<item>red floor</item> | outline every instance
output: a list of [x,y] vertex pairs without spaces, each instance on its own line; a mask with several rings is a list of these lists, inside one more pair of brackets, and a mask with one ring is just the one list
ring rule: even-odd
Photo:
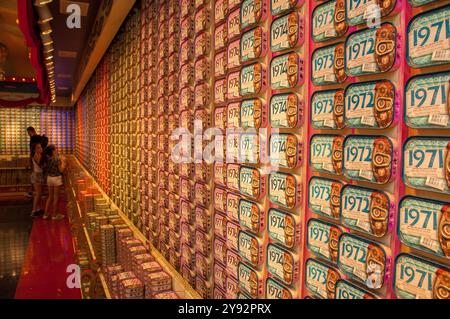
[[[21,275],[16,290],[15,299],[81,299],[81,291],[77,288],[68,288],[66,282],[68,275],[66,271],[68,265],[75,263],[74,258],[74,251],[68,218],[61,221],[46,221],[39,218],[34,220]],[[61,211],[65,211],[66,204],[61,200]]]

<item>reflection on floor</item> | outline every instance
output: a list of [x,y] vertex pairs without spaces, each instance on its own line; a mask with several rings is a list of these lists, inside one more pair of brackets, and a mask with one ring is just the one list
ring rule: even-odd
[[29,239],[29,235],[33,221],[30,217],[31,205],[31,201],[23,199],[0,201],[0,299],[9,299],[14,298],[15,292],[25,255]]
[[[67,218],[61,221],[46,221],[39,218],[34,220],[33,226],[20,278],[16,291],[15,298],[20,299],[54,299],[58,298],[69,299],[77,299],[81,298],[81,293],[79,288],[69,288],[66,283],[68,275],[66,271],[68,266],[75,263],[72,239],[69,222]],[[60,201],[60,212],[66,212],[66,202]]]

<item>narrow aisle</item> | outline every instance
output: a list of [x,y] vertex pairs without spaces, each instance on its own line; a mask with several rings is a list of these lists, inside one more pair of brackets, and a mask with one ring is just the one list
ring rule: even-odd
[[[34,220],[27,250],[15,296],[16,299],[81,299],[81,292],[79,288],[68,288],[66,282],[68,274],[66,270],[68,266],[75,263],[74,253],[69,221],[67,217],[61,221],[46,221],[40,218]],[[66,212],[66,201],[61,199],[60,208],[62,212]]]

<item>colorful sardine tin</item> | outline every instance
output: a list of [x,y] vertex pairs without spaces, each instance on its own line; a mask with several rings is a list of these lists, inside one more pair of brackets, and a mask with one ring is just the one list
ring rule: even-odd
[[272,16],[274,16],[282,14],[288,11],[293,8],[297,5],[297,4],[305,2],[302,0],[270,0],[270,9]]
[[450,190],[450,138],[444,137],[421,137],[411,137],[403,144],[403,181],[407,186],[412,188],[448,194]]
[[226,209],[227,216],[229,220],[238,222],[239,218],[238,213],[239,215],[238,208],[239,201],[241,197],[238,195],[231,192],[228,192],[226,198],[226,203],[227,211]]
[[397,298],[406,299],[449,299],[450,289],[450,270],[440,265],[426,261],[418,257],[408,254],[403,253],[398,255],[395,261],[395,271],[393,285]]
[[377,74],[389,71],[395,66],[397,58],[397,30],[395,26],[390,23],[384,23],[376,28],[369,28],[357,31],[349,35],[345,43],[345,73],[349,76],[360,76],[373,74]]
[[240,231],[240,227],[236,224],[228,221],[227,224],[227,247],[236,251],[238,251],[239,244],[238,239],[238,235]]
[[227,188],[231,190],[238,191],[239,191],[239,177],[240,165],[238,164],[227,164]]
[[450,72],[435,73],[420,75],[410,78],[406,85],[404,95],[404,104],[405,122],[410,128],[423,129],[450,129],[450,100],[449,96],[450,84]]
[[352,185],[347,185],[343,187],[341,194],[341,221],[344,226],[348,227],[360,232],[377,237],[382,237],[387,234],[392,221],[391,210],[391,202],[389,196],[383,191],[359,187]]
[[238,207],[239,214],[239,223],[243,228],[248,230],[254,233],[259,233],[263,230],[264,222],[264,214],[258,204],[254,202],[244,199],[239,199],[239,209]]
[[255,164],[259,163],[260,159],[260,147],[259,136],[255,133],[240,133],[239,136],[239,148],[238,150],[239,160],[244,163]]
[[238,270],[238,280],[240,289],[247,293],[252,298],[258,298],[260,289],[261,281],[256,271],[250,267],[239,261]]
[[270,239],[277,243],[281,244],[289,248],[293,248],[294,246],[300,239],[301,232],[300,231],[300,225],[296,221],[293,215],[275,208],[271,208],[268,212],[267,221],[267,231]]
[[373,289],[380,289],[384,286],[386,274],[386,268],[390,257],[386,255],[386,251],[384,247],[379,244],[348,233],[343,233],[339,240],[338,263],[338,268],[349,277],[363,284],[368,288]]
[[216,25],[221,22],[224,21],[227,15],[228,11],[228,1],[226,0],[216,0],[214,4],[214,21]]
[[265,295],[266,299],[291,299],[293,298],[292,293],[288,288],[279,283],[275,280],[271,278],[267,278],[266,280]]
[[257,0],[242,0],[240,8],[240,22],[241,30],[244,30],[248,28],[253,26],[258,23],[262,20],[265,14],[265,1]]
[[296,52],[291,52],[272,58],[270,65],[270,85],[273,90],[291,89],[303,83],[303,61]]
[[259,241],[258,238],[250,233],[241,230],[238,234],[238,251],[240,255],[246,262],[250,264],[257,269],[261,265],[262,259],[262,245]]
[[298,188],[297,181],[295,176],[287,173],[273,171],[269,174],[268,181],[268,196],[270,201],[275,204],[286,208],[291,209],[297,206],[298,202],[298,196],[297,192]]
[[270,46],[272,52],[278,52],[294,48],[302,43],[304,39],[304,21],[296,11],[294,11],[289,13],[274,20],[273,21],[270,27]]
[[357,83],[351,84],[346,88],[344,96],[345,102],[345,107],[344,116],[346,126],[350,128],[377,128],[381,129],[388,128],[393,123],[396,106],[396,89],[392,82],[388,80],[377,80],[379,81]]
[[240,127],[244,129],[253,128],[257,129],[264,125],[266,116],[265,106],[260,98],[255,98],[251,99],[246,99],[241,101],[240,106]]
[[262,179],[261,172],[256,168],[244,166],[241,166],[239,170],[239,179],[238,184],[239,186],[239,190],[241,194],[249,197],[254,199],[258,199],[262,192]]
[[[347,23],[351,26],[359,25],[377,17],[384,17],[388,15],[393,11],[396,6],[397,0],[377,1],[345,0],[346,6],[345,10],[346,14],[346,19]],[[377,14],[373,12],[380,12]]]
[[280,94],[276,94],[271,96],[269,107],[269,115],[271,126],[274,128],[295,128],[300,121],[302,114],[303,110],[302,110],[298,95],[294,93],[284,93]]
[[[340,83],[344,81],[346,77],[344,73],[344,78],[338,77],[336,67],[335,69],[336,50],[343,44],[334,45],[323,47],[317,49],[312,53],[311,62],[311,80],[314,85],[327,85]],[[342,60],[344,57],[344,52],[342,52]],[[341,68],[343,71],[343,64]]]
[[416,15],[409,23],[407,29],[407,42],[406,59],[409,66],[413,68],[421,68],[435,65],[448,64],[450,61],[450,4],[443,7]]
[[309,182],[309,192],[308,205],[312,212],[319,215],[333,219],[339,220],[340,216],[341,204],[341,191],[343,186],[342,182],[335,180],[328,179],[320,177],[312,177]]
[[[310,122],[314,129],[333,129],[344,128],[344,122],[343,118],[344,110],[344,104],[342,90],[325,90],[327,91],[319,91],[312,94],[311,99]],[[339,95],[340,91],[342,96]]]
[[299,267],[297,257],[293,253],[278,246],[270,243],[267,247],[267,255],[266,259],[267,267],[267,271],[271,277],[272,276],[286,285],[290,286],[297,280]]
[[276,167],[291,168],[295,168],[301,161],[301,148],[297,137],[295,134],[287,133],[283,133],[279,134],[271,134],[269,142],[269,153],[270,161],[271,165]]
[[239,67],[241,63],[241,56],[240,52],[241,42],[240,38],[229,43],[227,49],[227,64],[226,66],[228,70],[230,70]]
[[215,28],[214,35],[214,48],[217,52],[218,51],[222,49],[225,48],[228,40],[227,31],[227,27],[226,23],[223,23]]
[[219,211],[224,212],[226,212],[226,194],[225,190],[221,188],[215,187],[214,192],[214,208]]
[[264,86],[265,78],[265,72],[261,63],[255,63],[243,67],[240,71],[240,83],[239,81],[240,95],[242,96],[246,96],[248,95],[261,93]]
[[230,128],[236,128],[240,127],[240,103],[238,102],[232,102],[234,103],[229,103],[227,109],[227,127]]
[[407,246],[440,257],[450,259],[450,236],[448,230],[450,226],[450,204],[433,200],[410,196],[406,196],[400,201],[398,211],[398,235],[401,242]]
[[322,42],[330,40],[339,37],[343,35],[347,32],[348,26],[345,20],[345,5],[344,1],[340,0],[332,0],[319,5],[313,10],[311,19],[312,21],[312,28],[311,32],[313,41],[318,42]]
[[339,271],[322,263],[317,260],[311,258],[306,261],[305,268],[305,285],[308,290],[316,296],[320,298],[327,299],[334,299],[336,290],[336,284],[339,279],[341,279],[341,275]]
[[227,220],[225,215],[221,214],[217,211],[216,211],[214,215],[214,234],[218,236],[214,238],[219,238],[226,239],[227,232],[226,225]]
[[344,137],[339,135],[322,135],[316,134],[311,137],[310,144],[310,164],[314,170],[331,174],[340,175],[342,174],[342,162],[343,147]]
[[342,233],[341,227],[316,219],[312,218],[308,220],[307,229],[307,246],[309,251],[313,253],[316,257],[336,264],[337,262],[338,251],[339,245],[338,246],[339,237]]
[[246,32],[241,35],[240,44],[240,61],[243,63],[256,59],[260,58],[266,50],[265,48],[266,44],[265,38],[265,34],[262,28],[259,26]]
[[378,184],[386,184],[391,180],[392,174],[393,152],[393,146],[391,141],[388,137],[382,136],[370,136],[348,135],[344,142],[344,154],[343,159],[344,175],[348,178],[357,180],[366,181]]
[[227,271],[228,275],[234,278],[238,278],[238,266],[241,260],[241,258],[238,254],[238,253],[230,249],[227,249],[226,256],[226,263]]
[[214,76],[217,78],[225,75],[227,70],[226,65],[227,67],[227,56],[226,51],[222,51],[217,53],[216,52],[214,59]]
[[239,70],[235,72],[229,73],[227,77],[227,100],[229,101],[234,100],[240,97],[239,92]]
[[241,10],[237,9],[229,13],[227,20],[228,38],[229,39],[231,40],[240,35],[240,11]]

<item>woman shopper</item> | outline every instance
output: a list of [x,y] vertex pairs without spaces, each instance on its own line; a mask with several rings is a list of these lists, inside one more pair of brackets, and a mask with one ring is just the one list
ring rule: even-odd
[[66,167],[66,160],[64,156],[59,156],[57,149],[54,145],[50,145],[44,150],[44,154],[42,160],[44,171],[47,177],[47,185],[49,193],[45,208],[45,213],[42,219],[47,219],[51,217],[53,221],[54,220],[61,220],[65,216],[58,212],[58,205],[60,186],[64,185],[63,184],[63,179],[62,174]]
[[40,206],[41,199],[42,195],[42,186],[44,183],[43,169],[40,165],[43,151],[40,143],[36,143],[31,146],[31,155],[32,169],[31,182],[33,186],[34,191],[33,198],[33,204],[31,216],[34,217],[38,216],[44,213]]

